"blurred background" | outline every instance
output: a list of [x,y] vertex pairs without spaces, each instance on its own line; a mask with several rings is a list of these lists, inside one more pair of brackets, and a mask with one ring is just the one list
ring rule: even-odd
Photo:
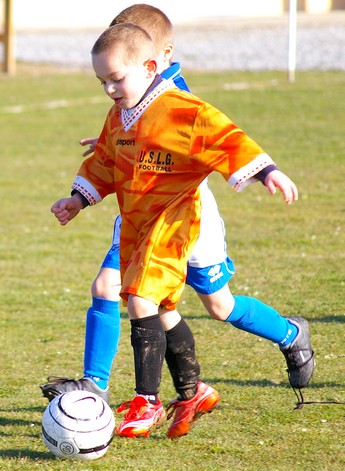
[[[144,2],[158,7],[165,12],[175,25],[175,60],[182,61],[184,69],[205,70],[285,70],[288,66],[301,70],[314,69],[318,70],[345,69],[345,0],[226,0],[187,0],[151,0]],[[0,0],[0,24],[6,25],[6,6],[12,8],[8,24],[10,42],[6,42],[6,35],[1,35],[0,54],[9,62],[8,67],[14,73],[16,61],[45,64],[49,63],[66,67],[91,70],[90,49],[101,32],[120,11],[136,2],[131,0]],[[295,12],[294,25],[291,25],[291,6]]]
[[[131,0],[71,0],[13,0],[13,16],[15,27],[19,29],[46,28],[83,28],[102,27],[108,23],[110,19],[124,8],[136,2]],[[210,1],[204,0],[153,0],[136,3],[148,3],[162,9],[174,23],[193,21],[203,18],[232,16],[247,17],[258,17],[283,15],[289,8],[289,0],[226,0],[214,0]],[[297,10],[313,14],[326,13],[335,10],[345,8],[345,0],[297,0]]]

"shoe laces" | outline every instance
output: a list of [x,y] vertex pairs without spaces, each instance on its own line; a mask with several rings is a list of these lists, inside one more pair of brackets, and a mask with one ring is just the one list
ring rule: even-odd
[[132,403],[132,400],[128,400],[130,401],[126,401],[121,404],[116,410],[117,413],[120,413],[124,411],[125,410],[129,409]]
[[297,398],[296,407],[295,405],[294,410],[298,410],[302,409],[304,405],[317,404],[329,404],[344,405],[345,403],[345,402],[337,401],[336,400],[332,401],[316,401],[318,400],[310,401],[304,401],[304,397],[302,393],[301,389],[297,389],[293,388],[293,390]]
[[126,410],[128,410],[124,417],[127,420],[131,419],[135,419],[141,417],[145,411],[144,408],[146,409],[149,404],[150,404],[146,399],[141,396],[137,396],[133,399],[128,401],[123,402],[116,410],[118,414]]

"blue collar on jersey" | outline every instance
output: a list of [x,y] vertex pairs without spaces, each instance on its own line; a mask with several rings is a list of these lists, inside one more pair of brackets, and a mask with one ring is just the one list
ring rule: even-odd
[[180,63],[178,62],[172,62],[171,65],[160,74],[162,78],[166,80],[170,79],[174,79],[173,80],[175,84],[179,89],[184,90],[190,92],[190,90],[187,85],[184,78],[181,75],[181,70]]

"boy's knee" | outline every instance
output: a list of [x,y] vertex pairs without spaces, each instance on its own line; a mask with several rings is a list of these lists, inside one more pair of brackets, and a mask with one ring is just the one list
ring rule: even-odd
[[120,276],[120,271],[108,268],[102,268],[97,276],[94,281],[92,285],[91,291],[92,297],[94,297],[116,301],[120,300],[121,281]]
[[216,320],[221,321],[225,321],[229,316],[233,308],[233,305],[212,305],[208,311],[211,317]]
[[212,318],[219,321],[223,321],[227,319],[232,311],[233,310],[235,301],[230,291],[227,286],[215,293],[208,295],[198,294],[205,307]]

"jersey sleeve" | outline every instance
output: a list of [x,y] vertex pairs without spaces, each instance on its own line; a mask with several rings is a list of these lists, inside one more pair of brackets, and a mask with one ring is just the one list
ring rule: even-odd
[[110,119],[108,116],[98,140],[94,154],[83,162],[72,185],[72,189],[77,190],[89,201],[91,206],[99,202],[108,195],[116,192],[115,187],[114,175],[115,161],[115,156],[111,142]]
[[254,176],[269,165],[274,165],[273,161],[255,141],[219,110],[206,102],[200,108],[196,117],[191,142],[190,154],[195,161],[195,165],[202,164],[209,168],[209,172],[214,171],[220,172],[228,182],[236,191],[240,191],[249,184],[257,180]]

